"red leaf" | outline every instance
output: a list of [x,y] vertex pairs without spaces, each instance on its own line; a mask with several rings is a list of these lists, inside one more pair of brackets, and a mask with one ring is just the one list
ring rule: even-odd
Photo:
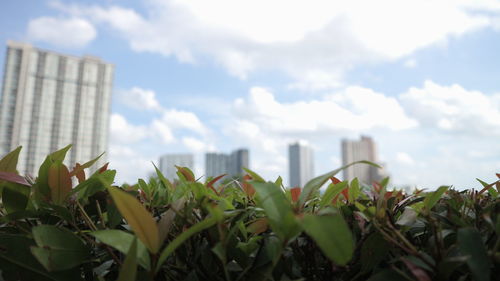
[[105,164],[97,171],[100,173],[102,173],[107,170],[109,163],[109,162]]
[[25,178],[15,173],[9,172],[0,171],[0,180],[4,180],[5,181],[19,184],[27,186],[31,186],[26,180]]
[[346,188],[341,191],[341,192],[346,200],[349,200],[348,187],[346,187]]
[[225,174],[221,174],[223,175],[218,176],[210,181],[211,182],[207,183],[207,187],[211,189],[218,195],[220,194],[215,190],[215,188],[213,186],[214,183],[217,182],[217,181],[227,175]]
[[247,228],[248,231],[256,235],[266,231],[268,227],[268,222],[267,218],[259,218],[249,225]]
[[179,172],[183,175],[188,182],[195,182],[195,179],[193,174],[189,169],[185,167],[175,166]]
[[247,195],[249,197],[253,197],[255,193],[255,190],[252,185],[246,182],[243,182],[242,185],[242,187],[244,191]]
[[292,202],[297,202],[300,196],[301,192],[301,188],[299,187],[295,187],[290,189],[291,192]]
[[341,182],[338,178],[334,177],[331,177],[330,180],[331,180],[333,184],[337,184]]
[[71,176],[75,175],[77,178],[79,183],[81,183],[86,180],[84,179],[86,178],[83,166],[82,166],[78,163],[76,163],[75,168],[70,172],[70,176]]
[[376,193],[380,193],[380,191],[382,188],[379,183],[375,182],[373,182],[373,184],[372,184],[374,189]]

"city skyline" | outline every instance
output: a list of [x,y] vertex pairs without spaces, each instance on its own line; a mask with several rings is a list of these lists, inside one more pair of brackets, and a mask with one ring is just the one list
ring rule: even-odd
[[[76,57],[37,48],[25,43],[9,41],[7,45],[7,56],[4,72],[0,113],[0,154],[4,155],[19,146],[23,146],[17,168],[21,173],[37,176],[38,168],[48,154],[68,145],[73,145],[65,162],[71,168],[78,162],[82,163],[95,158],[107,150],[112,82],[113,76],[113,65],[103,62],[100,58],[90,56]],[[103,155],[96,163],[92,171],[106,163],[107,156]]]
[[[114,1],[4,0],[0,10],[0,41],[3,47],[9,39],[29,43],[35,47],[80,57],[90,53],[116,65],[111,108],[109,146],[106,154],[112,168],[118,170],[117,181],[133,182],[155,170],[150,162],[158,159],[158,152],[188,152],[194,154],[196,175],[204,174],[204,154],[209,151],[229,151],[241,146],[251,150],[254,170],[265,178],[288,177],[287,145],[298,139],[307,140],[315,152],[316,175],[341,167],[342,162],[339,144],[343,138],[353,139],[362,134],[372,136],[378,143],[380,160],[390,167],[392,183],[431,188],[442,185],[453,185],[459,188],[478,187],[477,178],[491,182],[500,166],[500,87],[498,82],[500,54],[499,1],[439,1],[435,6],[423,1],[385,1],[324,2],[296,1],[290,4],[279,1],[215,1],[209,5],[200,1],[143,0],[139,1]],[[0,65],[6,65],[6,51],[0,53]]]

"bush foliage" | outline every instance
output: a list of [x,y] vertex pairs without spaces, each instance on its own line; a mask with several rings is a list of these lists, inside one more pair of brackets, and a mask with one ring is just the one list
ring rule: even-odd
[[[18,175],[16,168],[20,147],[0,160],[0,191],[2,202],[0,206],[0,269],[3,280],[489,280],[500,274],[500,234],[499,199],[500,180],[490,184],[481,181],[482,189],[458,191],[446,186],[427,192],[418,190],[411,194],[387,188],[388,178],[369,186],[362,185],[356,180],[340,181],[334,177],[342,168],[313,179],[302,188],[285,189],[280,178],[271,183],[250,170],[239,180],[222,181],[221,177],[199,181],[188,168],[178,167],[179,182],[171,183],[156,169],[157,176],[146,181],[139,178],[137,185],[113,186],[115,172],[105,165],[89,176],[85,173],[98,159],[76,166],[70,170],[63,164],[69,146],[49,155],[41,166],[36,179]],[[374,165],[363,161],[355,165]]]

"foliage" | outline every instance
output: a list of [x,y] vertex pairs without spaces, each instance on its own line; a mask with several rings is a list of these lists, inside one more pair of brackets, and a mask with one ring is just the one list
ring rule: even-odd
[[[86,172],[98,159],[68,169],[63,162],[69,146],[47,156],[35,180],[18,175],[16,168],[20,147],[0,160],[0,271],[4,280],[419,280],[489,280],[500,274],[500,203],[499,198],[500,180],[490,184],[480,181],[482,189],[460,191],[444,186],[429,192],[418,190],[411,194],[387,188],[388,178],[367,187],[357,181],[343,182],[334,177],[342,168],[313,179],[302,189],[285,189],[280,178],[273,182],[267,182],[251,170],[239,180],[220,183],[220,177],[200,182],[188,168],[177,167],[180,181],[172,183],[156,168],[157,176],[146,181],[141,179],[134,185],[113,186],[115,171],[102,166],[88,177]],[[330,181],[323,193],[320,187]],[[372,165],[364,161],[355,165]]]

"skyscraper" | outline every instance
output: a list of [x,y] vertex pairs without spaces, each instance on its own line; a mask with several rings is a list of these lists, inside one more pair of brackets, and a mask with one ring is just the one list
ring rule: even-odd
[[234,177],[244,174],[244,172],[243,168],[248,168],[249,166],[249,154],[247,149],[239,149],[234,151],[230,154],[229,169],[230,174]]
[[249,151],[246,149],[238,149],[231,152],[231,154],[219,153],[206,153],[205,161],[206,177],[215,177],[220,175],[225,174],[231,177],[236,177],[241,176],[244,172],[243,168],[249,168]]
[[[35,48],[28,44],[9,41],[7,45],[0,109],[0,154],[3,155],[20,145],[24,146],[17,166],[20,172],[36,175],[38,167],[49,153],[69,144],[73,144],[65,164],[72,166],[78,161],[87,161],[107,150],[110,107],[114,66],[92,56],[76,57]],[[105,155],[93,167],[98,167],[106,161]]]
[[[366,136],[361,136],[360,141],[342,140],[342,160],[343,166],[353,162],[363,160],[371,161],[378,164],[376,143],[371,138]],[[343,174],[344,180],[351,180],[356,177],[357,177],[359,181],[370,185],[374,181],[379,181],[382,176],[378,168],[364,164],[356,164],[343,170]]]
[[304,187],[307,182],[314,177],[314,162],[312,149],[305,144],[301,144],[299,142],[289,145],[289,169],[290,187]]
[[206,171],[205,175],[207,178],[212,177],[216,177],[223,174],[229,174],[229,157],[227,154],[211,152],[210,153],[206,153],[205,160],[205,167]]
[[186,167],[192,170],[194,169],[194,158],[192,154],[167,154],[160,157],[159,168],[162,173],[170,180],[174,180],[177,176],[176,175],[177,170],[176,166]]

